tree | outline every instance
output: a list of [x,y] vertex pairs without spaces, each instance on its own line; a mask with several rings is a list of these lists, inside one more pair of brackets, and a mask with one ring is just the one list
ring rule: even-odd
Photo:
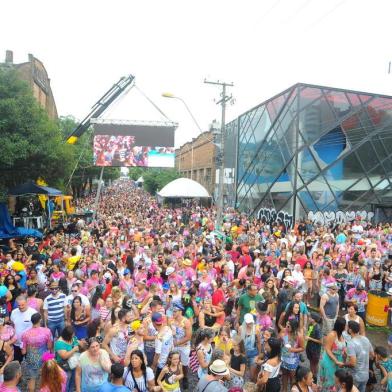
[[130,167],[129,170],[128,175],[131,180],[136,181],[141,177],[139,176],[143,176],[147,169],[142,167]]
[[153,195],[159,190],[161,189],[170,182],[180,177],[179,173],[174,169],[153,169],[149,168],[143,175],[144,183],[144,189],[148,192]]
[[61,187],[64,179],[71,171],[72,153],[71,146],[65,144],[60,131],[55,121],[49,119],[45,111],[35,99],[27,83],[19,79],[15,70],[11,68],[0,67],[0,128],[1,142],[0,165],[1,170],[0,187],[3,192],[7,189],[30,179],[35,180],[40,177],[44,178],[47,183],[53,186]]
[[[86,193],[90,193],[93,187],[93,179],[99,179],[101,168],[93,165],[93,150],[92,145],[93,133],[91,129],[81,136],[76,144],[72,145],[72,171],[70,176],[67,180],[70,189],[75,197],[80,197]],[[71,116],[67,116],[59,118],[59,126],[65,140],[77,126],[77,121]],[[116,167],[104,167],[103,177],[104,181],[117,179],[120,175],[120,168]]]

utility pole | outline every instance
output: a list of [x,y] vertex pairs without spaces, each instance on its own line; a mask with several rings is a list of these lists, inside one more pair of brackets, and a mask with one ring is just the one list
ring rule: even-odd
[[228,83],[219,81],[209,81],[205,79],[204,83],[208,84],[217,85],[222,87],[221,98],[217,103],[221,105],[222,112],[221,127],[221,135],[220,158],[221,158],[219,174],[219,182],[218,186],[219,192],[217,211],[216,223],[216,227],[222,228],[224,200],[224,171],[225,167],[224,158],[225,133],[225,121],[226,103],[232,99],[232,95],[228,96],[226,94],[226,87],[232,87],[234,83]]

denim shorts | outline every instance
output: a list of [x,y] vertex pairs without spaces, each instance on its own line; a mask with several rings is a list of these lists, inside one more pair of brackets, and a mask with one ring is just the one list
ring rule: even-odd
[[247,366],[251,366],[255,364],[256,357],[259,355],[258,350],[255,348],[251,350],[247,350],[246,353]]

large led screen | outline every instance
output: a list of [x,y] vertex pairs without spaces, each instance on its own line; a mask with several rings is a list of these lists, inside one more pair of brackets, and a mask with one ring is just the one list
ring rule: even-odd
[[175,163],[174,134],[175,126],[160,126],[138,125],[107,123],[96,123],[94,126],[94,140],[93,144],[94,162],[95,166],[117,166],[130,167],[134,166],[147,167],[174,167]]

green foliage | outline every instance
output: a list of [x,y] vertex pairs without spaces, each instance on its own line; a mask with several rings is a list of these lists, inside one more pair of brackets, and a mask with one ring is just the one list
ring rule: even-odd
[[[75,145],[69,145],[65,141],[77,124],[76,120],[72,117],[62,117],[57,122],[49,119],[46,112],[35,99],[27,83],[20,80],[15,70],[5,67],[0,67],[0,133],[1,137],[0,172],[0,199],[6,199],[7,189],[29,180],[37,180],[40,176],[51,186],[56,187],[67,193],[71,190],[75,196],[79,196],[84,192],[91,190],[93,179],[99,176],[100,168],[93,166],[93,156],[91,132],[84,134]],[[104,168],[104,180],[119,178],[120,174],[120,168]]]
[[148,169],[143,173],[144,185],[144,189],[153,195],[159,190],[161,189],[170,182],[180,177],[180,174],[174,169]]
[[128,175],[131,180],[136,181],[140,178],[139,177],[144,175],[147,170],[146,168],[138,167],[130,167],[129,170]]
[[71,147],[65,144],[61,133],[56,123],[49,119],[45,111],[37,102],[27,84],[19,79],[16,71],[11,68],[0,67],[0,127],[1,143],[0,166],[1,170],[0,183],[0,190],[4,190],[31,179],[35,180],[40,177],[44,178],[50,186],[61,186],[63,179],[70,173],[73,153]]

